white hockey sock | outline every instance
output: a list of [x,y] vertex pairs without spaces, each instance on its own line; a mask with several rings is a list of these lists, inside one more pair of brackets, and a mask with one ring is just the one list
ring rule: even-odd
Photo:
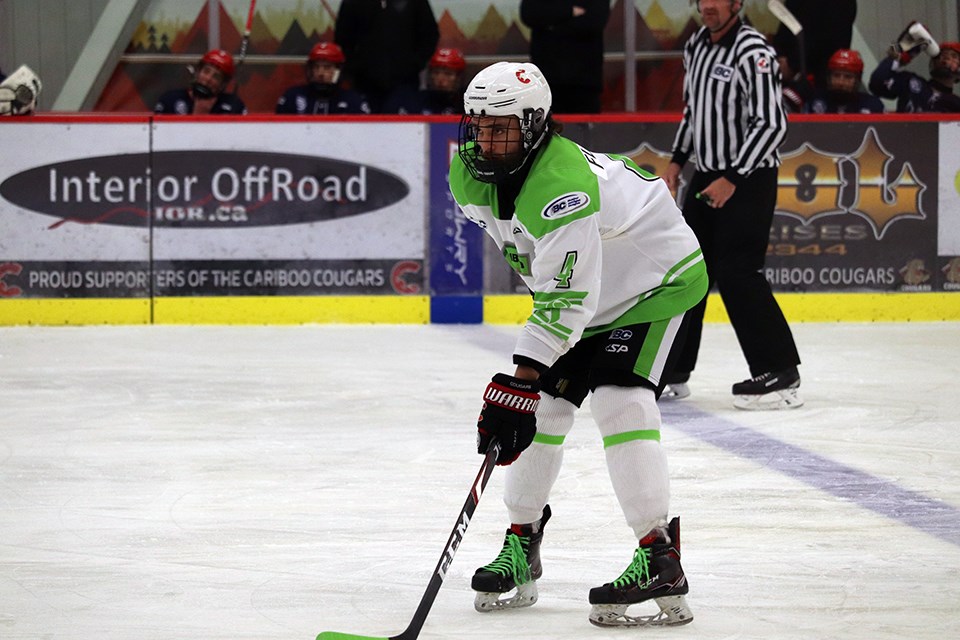
[[655,528],[666,526],[669,504],[669,478],[666,457],[660,443],[660,415],[653,390],[641,387],[601,386],[593,393],[590,407],[603,439],[610,478],[627,523],[639,539]]
[[537,434],[534,441],[506,471],[504,501],[512,524],[527,524],[540,519],[551,489],[559,474],[563,457],[563,441],[573,425],[576,405],[543,393],[537,412]]

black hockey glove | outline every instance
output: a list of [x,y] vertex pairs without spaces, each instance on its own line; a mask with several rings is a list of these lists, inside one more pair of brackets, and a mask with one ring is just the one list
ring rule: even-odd
[[478,453],[485,454],[493,438],[497,439],[501,446],[496,465],[509,465],[517,459],[522,451],[531,444],[536,433],[536,419],[535,414],[540,398],[538,381],[524,380],[499,372],[493,377],[484,394],[484,402],[478,421],[478,433],[477,437]]

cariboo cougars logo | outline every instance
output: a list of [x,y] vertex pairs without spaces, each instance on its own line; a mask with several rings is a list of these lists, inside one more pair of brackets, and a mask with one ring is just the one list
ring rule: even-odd
[[183,228],[264,226],[315,222],[363,214],[392,205],[408,195],[410,186],[396,175],[362,164],[312,156],[244,151],[189,150],[93,157],[40,166],[15,174],[0,183],[0,196],[22,208],[61,218],[51,228],[68,223],[143,226],[150,220],[156,225]]

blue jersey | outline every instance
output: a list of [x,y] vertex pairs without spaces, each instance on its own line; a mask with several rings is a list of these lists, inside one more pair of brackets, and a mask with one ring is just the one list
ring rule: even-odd
[[838,100],[836,96],[826,90],[820,89],[815,92],[813,96],[804,106],[804,112],[814,114],[860,114],[883,113],[885,108],[881,100],[873,95],[858,91],[847,100]]
[[363,96],[355,91],[336,88],[330,92],[326,92],[318,90],[309,84],[289,88],[279,99],[275,109],[276,114],[290,114],[307,115],[320,114],[324,115],[333,114],[370,114],[371,110],[369,104]]
[[881,61],[871,76],[869,87],[872,93],[882,98],[895,98],[897,102],[896,112],[904,113],[939,112],[960,112],[960,97],[953,94],[951,88],[945,87],[911,72],[899,70],[899,62],[891,58]]
[[[194,102],[187,88],[169,91],[161,95],[154,108],[154,112],[158,114],[187,115],[192,114],[194,110]],[[211,114],[234,115],[242,115],[247,113],[246,107],[242,100],[233,94],[219,94],[211,110]]]

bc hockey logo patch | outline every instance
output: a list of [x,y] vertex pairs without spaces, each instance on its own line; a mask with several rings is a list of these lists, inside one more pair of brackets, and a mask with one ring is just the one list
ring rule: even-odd
[[771,73],[771,61],[766,57],[761,56],[757,59],[756,64],[756,69],[757,73]]
[[583,192],[574,192],[559,197],[550,203],[542,210],[541,215],[544,219],[552,220],[564,217],[570,215],[586,208],[590,202],[589,196]]
[[734,71],[732,67],[718,63],[711,68],[710,74],[710,78],[724,82],[728,82],[732,79]]

